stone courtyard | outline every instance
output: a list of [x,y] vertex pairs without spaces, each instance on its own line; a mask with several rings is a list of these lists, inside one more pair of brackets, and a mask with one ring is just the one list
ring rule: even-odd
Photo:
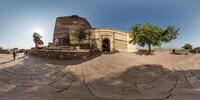
[[19,54],[14,62],[12,56],[13,55],[0,54],[0,100],[11,100],[15,99],[20,100],[49,100],[84,99],[136,99],[161,100],[165,99],[170,100],[184,99],[188,100],[191,99],[195,99],[199,100],[200,96],[200,55],[196,54],[182,55],[176,55],[165,53],[159,53],[153,56],[140,56],[133,53],[117,53],[113,54],[98,54],[88,58],[76,60],[53,60],[31,56],[23,56],[23,54]]

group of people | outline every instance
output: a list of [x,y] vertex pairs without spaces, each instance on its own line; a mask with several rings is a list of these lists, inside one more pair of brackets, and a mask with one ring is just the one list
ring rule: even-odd
[[[19,56],[19,51],[13,51],[13,59],[15,60],[18,53]],[[24,50],[24,56],[27,56],[28,54],[28,50]]]

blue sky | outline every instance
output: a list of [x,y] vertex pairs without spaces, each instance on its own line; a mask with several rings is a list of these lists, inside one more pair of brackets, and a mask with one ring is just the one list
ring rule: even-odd
[[129,32],[129,28],[135,23],[141,22],[142,23],[150,22],[151,23],[165,29],[169,25],[173,25],[181,29],[178,39],[166,44],[163,44],[162,47],[167,48],[180,48],[186,43],[190,43],[195,47],[200,45],[200,7],[200,0],[70,0],[8,0],[0,0],[0,47],[7,48],[11,48],[15,47],[22,48],[29,48],[34,46],[32,35],[34,31],[38,31],[43,37],[42,39],[46,46],[50,42],[52,42],[55,23],[56,17],[63,16],[78,15],[87,19],[93,28],[96,27],[109,27],[118,29]]

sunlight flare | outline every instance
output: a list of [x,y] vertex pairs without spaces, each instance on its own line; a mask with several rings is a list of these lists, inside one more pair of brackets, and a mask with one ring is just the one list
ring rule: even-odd
[[36,32],[40,34],[40,35],[44,35],[43,30],[38,28],[36,29],[34,29],[33,32]]

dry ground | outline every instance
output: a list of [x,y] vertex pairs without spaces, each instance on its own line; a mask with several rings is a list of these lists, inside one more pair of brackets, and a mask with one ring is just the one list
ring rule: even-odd
[[51,100],[78,99],[144,99],[161,100],[165,99],[169,100],[184,99],[188,100],[195,99],[200,100],[200,54],[192,55],[194,54],[184,55],[176,55],[165,53],[157,53],[152,56],[141,56],[134,53],[116,53],[114,54],[99,54],[95,56],[89,58],[78,60],[52,60],[31,56],[23,56],[23,54],[18,55],[15,61],[12,60],[12,55],[8,55],[0,54],[0,100]]

